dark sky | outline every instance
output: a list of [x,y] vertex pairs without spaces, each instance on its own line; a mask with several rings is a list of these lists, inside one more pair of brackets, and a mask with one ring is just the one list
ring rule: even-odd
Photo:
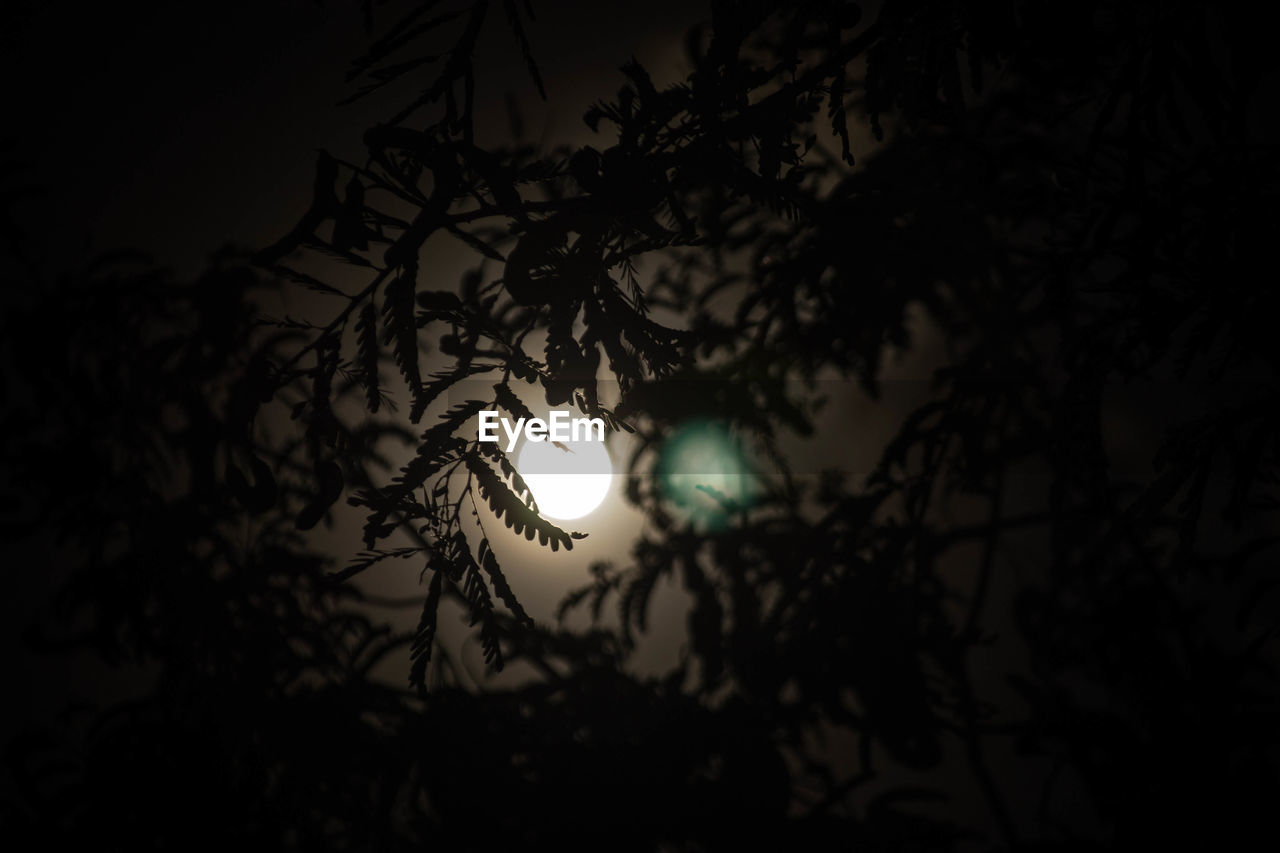
[[[284,232],[307,203],[316,149],[325,148],[358,160],[362,130],[383,118],[411,89],[401,89],[390,98],[336,106],[353,87],[343,81],[346,67],[368,42],[359,3],[274,0],[270,2],[85,4],[73,13],[62,5],[19,0],[1,13],[0,69],[8,92],[3,133],[29,181],[47,192],[40,210],[46,266],[71,267],[103,249],[139,248],[184,271],[196,271],[209,251],[226,243],[259,246]],[[490,130],[506,130],[505,95],[511,91],[526,110],[527,133],[551,141],[586,132],[579,117],[592,100],[611,94],[622,81],[615,69],[635,54],[656,70],[678,68],[685,29],[703,16],[707,3],[665,1],[624,5],[559,0],[534,4],[538,19],[529,33],[548,88],[549,102],[539,102],[524,70],[516,44],[496,3],[490,14],[480,56],[479,111],[491,117]],[[375,35],[412,4],[393,2],[375,7]]]

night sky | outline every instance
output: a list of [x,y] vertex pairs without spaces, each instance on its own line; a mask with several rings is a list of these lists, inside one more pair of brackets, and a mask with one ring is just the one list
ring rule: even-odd
[[[395,96],[338,106],[357,86],[345,82],[347,67],[369,41],[360,8],[341,3],[135,4],[125,10],[93,5],[70,15],[48,4],[7,3],[4,58],[9,131],[4,132],[30,179],[47,192],[48,214],[67,226],[55,255],[70,265],[105,249],[137,248],[178,269],[197,270],[211,251],[227,244],[258,247],[276,238],[306,206],[316,149],[356,156],[365,126],[384,120],[398,102]],[[495,13],[479,57],[480,122],[501,141],[509,134],[507,95],[519,103],[528,136],[556,142],[576,141],[589,133],[579,118],[592,101],[612,95],[621,81],[616,68],[633,56],[678,77],[685,29],[706,15],[700,4],[667,2],[625,6],[557,1],[540,9],[531,33],[550,100],[542,103],[528,79],[516,43]],[[379,11],[390,22],[395,5]]]
[[[5,300],[0,335],[0,563],[3,567],[0,839],[115,849],[535,849],[1069,850],[1193,844],[1211,849],[1273,849],[1280,780],[1279,373],[1269,266],[1277,221],[1276,63],[1252,16],[1206,3],[649,2],[262,2],[61,6],[17,0],[0,11]],[[613,475],[602,505],[572,521],[539,516],[509,458],[472,440],[481,403],[514,414],[571,406],[607,419]],[[420,42],[441,57],[361,99],[347,70],[415,8],[445,18]],[[482,5],[489,11],[469,59],[475,112],[450,124],[445,98],[386,126],[449,63],[451,41]],[[540,97],[511,20],[523,23],[547,98]]]

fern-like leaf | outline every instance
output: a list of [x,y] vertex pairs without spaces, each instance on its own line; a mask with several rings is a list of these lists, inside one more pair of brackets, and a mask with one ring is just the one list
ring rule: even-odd
[[378,413],[381,401],[381,392],[379,382],[379,352],[376,323],[376,309],[371,299],[362,309],[355,327],[357,334],[357,351],[361,382],[365,388],[368,408],[371,413]]
[[439,603],[441,598],[443,579],[443,572],[436,570],[433,574],[420,618],[413,637],[410,654],[412,662],[410,670],[410,685],[420,688],[425,688],[426,669],[430,661],[437,621]]
[[536,536],[543,546],[549,545],[554,552],[563,544],[567,551],[572,549],[572,540],[584,538],[585,534],[567,532],[543,518],[514,493],[482,457],[473,454],[465,457],[468,469],[475,479],[481,495],[488,503],[495,515],[518,534],[522,533],[530,541]]
[[391,344],[395,362],[407,384],[413,401],[409,419],[417,424],[430,402],[425,400],[420,371],[414,294],[416,274],[416,264],[406,264],[403,273],[385,288],[383,309],[384,323],[383,344]]
[[506,454],[497,443],[480,443],[478,447],[479,452],[497,465],[503,475],[507,477],[514,494],[522,500],[533,512],[539,512],[531,491]]
[[532,626],[533,621],[516,598],[505,577],[487,539],[482,539],[479,549],[479,564],[488,576],[498,597],[512,613],[521,624]]

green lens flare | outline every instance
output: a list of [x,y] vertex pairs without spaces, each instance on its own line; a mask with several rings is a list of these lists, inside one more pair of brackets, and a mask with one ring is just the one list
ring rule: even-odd
[[665,441],[659,454],[657,473],[662,490],[666,497],[697,520],[714,525],[724,522],[732,513],[747,508],[755,498],[754,477],[746,455],[724,424],[711,421],[694,421],[679,428]]

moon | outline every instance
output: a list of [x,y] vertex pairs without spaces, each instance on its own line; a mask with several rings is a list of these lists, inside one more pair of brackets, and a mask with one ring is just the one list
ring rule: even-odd
[[603,502],[609,491],[613,480],[611,459],[603,442],[586,440],[563,442],[525,440],[516,460],[516,467],[530,490],[541,514],[551,519],[568,520],[580,518],[592,512]]

